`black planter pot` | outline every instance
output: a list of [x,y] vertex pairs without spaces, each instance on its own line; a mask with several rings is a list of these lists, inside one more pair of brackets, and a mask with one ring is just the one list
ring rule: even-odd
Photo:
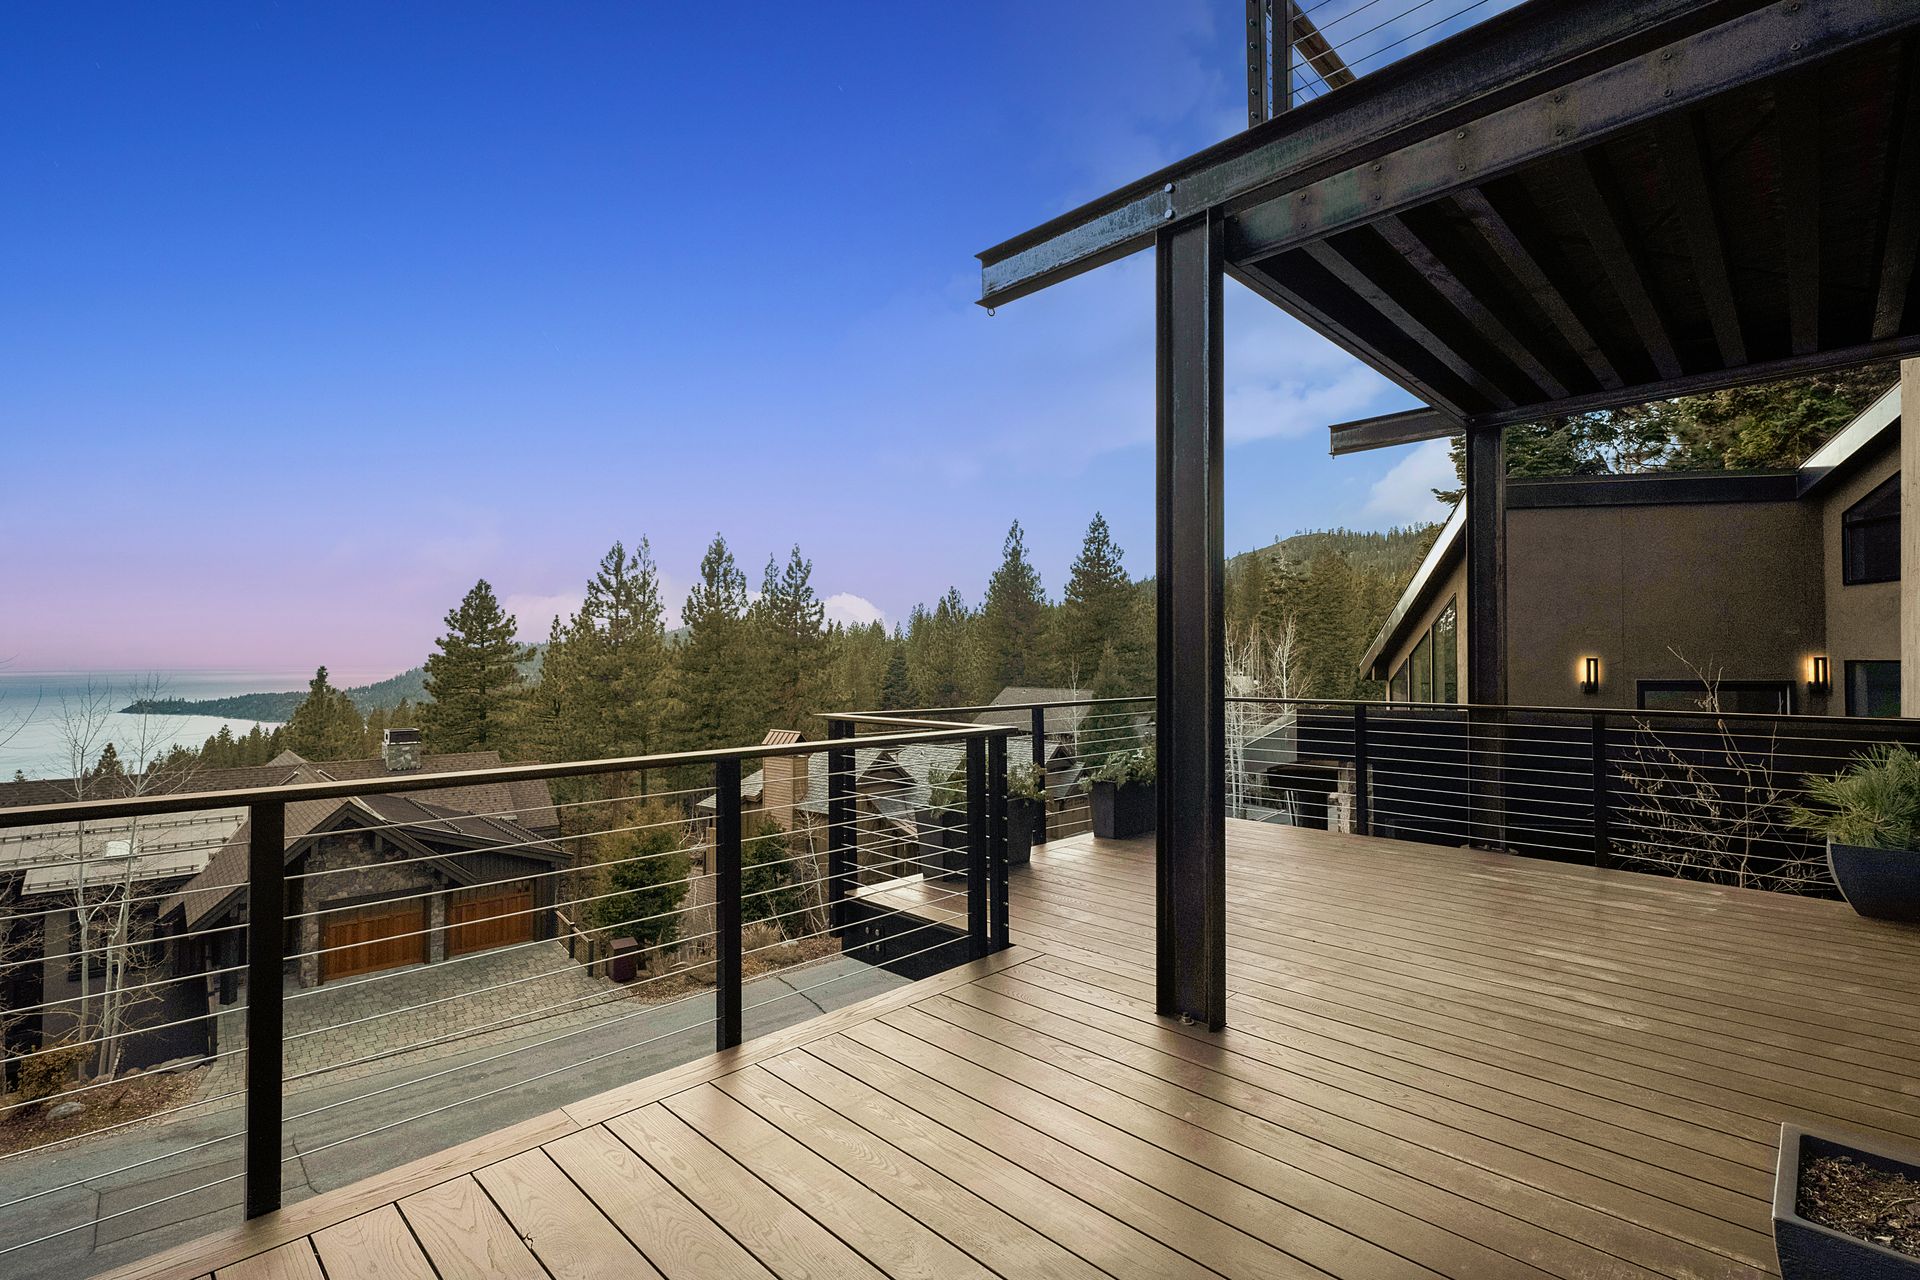
[[1090,794],[1094,836],[1104,839],[1123,839],[1151,833],[1157,825],[1157,795],[1155,784],[1134,782],[1119,784],[1108,782],[1094,782]]
[[1037,842],[1043,842],[1044,833],[1042,826],[1044,819],[1041,801],[1011,796],[1008,801],[1008,824],[1007,857],[1009,866],[1026,865],[1030,860],[1032,846]]
[[929,879],[964,879],[967,874],[967,826],[965,814],[957,811],[929,810],[920,812],[917,823],[920,833],[919,868]]
[[1782,1280],[1920,1280],[1920,1259],[1803,1219],[1797,1212],[1799,1176],[1805,1160],[1843,1154],[1871,1167],[1920,1178],[1920,1151],[1899,1149],[1867,1139],[1836,1140],[1805,1132],[1791,1125],[1783,1125],[1773,1204],[1774,1233]]
[[1876,919],[1920,924],[1920,852],[1848,845],[1830,841],[1828,853],[1829,867],[1845,898],[1859,915]]

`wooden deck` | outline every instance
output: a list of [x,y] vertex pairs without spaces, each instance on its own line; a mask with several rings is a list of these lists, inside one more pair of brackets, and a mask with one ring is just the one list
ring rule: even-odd
[[1920,1138],[1920,931],[1863,922],[1842,905],[1354,837],[1235,823],[1230,852],[1232,1026],[1217,1036],[1153,1016],[1151,842],[1058,841],[1014,877],[1013,951],[603,1096],[115,1274],[146,1277],[517,1277],[926,1276],[1307,1277],[1736,1277],[1774,1272],[1768,1205],[1778,1124],[1789,1119]]

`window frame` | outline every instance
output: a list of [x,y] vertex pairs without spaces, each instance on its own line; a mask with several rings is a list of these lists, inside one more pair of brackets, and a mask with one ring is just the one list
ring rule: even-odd
[[[1851,718],[1899,718],[1903,709],[1899,705],[1900,669],[1901,664],[1899,659],[1847,660],[1843,663],[1843,684],[1844,714]],[[1886,716],[1877,716],[1872,712],[1857,708],[1855,693],[1855,670],[1867,667],[1891,667],[1894,676],[1895,710]]]
[[[1900,581],[1902,576],[1900,551],[1901,537],[1900,472],[1895,473],[1843,511],[1841,518],[1841,562],[1843,586],[1862,585]],[[1892,532],[1890,573],[1884,565],[1879,573],[1863,567],[1863,572],[1856,572],[1856,550],[1860,538],[1889,526]],[[1856,514],[1863,507],[1876,502],[1885,502],[1891,497],[1891,510],[1863,516]]]
[[[1797,682],[1789,680],[1745,679],[1725,679],[1715,682],[1721,691],[1770,692],[1779,695],[1780,706],[1776,711],[1756,713],[1727,711],[1722,714],[1768,714],[1791,715],[1796,713],[1795,698]],[[1704,696],[1707,683],[1696,679],[1641,679],[1636,682],[1635,708],[1640,710],[1672,708],[1648,708],[1645,698],[1649,692],[1698,693]],[[1712,714],[1703,710],[1689,708],[1689,713]]]

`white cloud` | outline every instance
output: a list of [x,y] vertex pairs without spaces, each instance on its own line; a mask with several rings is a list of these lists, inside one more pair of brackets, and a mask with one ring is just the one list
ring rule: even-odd
[[885,622],[884,612],[869,600],[851,593],[841,592],[827,597],[823,602],[825,614],[828,621],[851,626],[868,626],[875,622]]
[[1429,440],[1416,446],[1371,486],[1364,510],[1365,514],[1391,524],[1429,523],[1444,514],[1431,491],[1458,487],[1458,478],[1450,456],[1448,440]]

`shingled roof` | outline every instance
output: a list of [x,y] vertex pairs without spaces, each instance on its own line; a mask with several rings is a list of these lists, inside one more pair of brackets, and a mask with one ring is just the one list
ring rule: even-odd
[[[375,794],[354,798],[295,802],[286,806],[285,829],[289,858],[299,852],[303,840],[331,822],[344,809],[357,809],[378,824],[391,826],[431,843],[480,848],[514,846],[510,851],[549,861],[564,859],[566,852],[551,842],[559,833],[558,817],[546,782],[517,780],[395,794]],[[161,904],[162,917],[180,908],[189,928],[237,898],[245,882],[250,828],[245,823],[181,891]],[[396,775],[380,758],[311,763],[285,752],[274,764],[243,770],[220,770],[197,776],[191,790],[209,790],[207,776],[243,773],[257,775],[244,781],[222,782],[221,786],[254,786],[377,778]],[[426,755],[415,772],[446,773],[497,767],[501,762],[497,751]]]

